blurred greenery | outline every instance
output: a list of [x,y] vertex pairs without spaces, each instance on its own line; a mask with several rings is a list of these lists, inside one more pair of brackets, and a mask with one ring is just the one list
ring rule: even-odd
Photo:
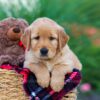
[[20,17],[25,19],[30,23],[39,17],[43,17],[45,16],[50,18],[56,21],[65,28],[66,32],[70,35],[71,38],[70,39],[69,44],[73,51],[77,54],[83,65],[83,71],[82,69],[83,77],[83,81],[81,82],[86,82],[91,84],[94,90],[100,90],[100,82],[99,84],[100,78],[99,72],[100,60],[100,49],[99,45],[97,48],[94,44],[93,46],[91,39],[86,35],[86,33],[82,32],[82,29],[81,32],[85,34],[83,34],[81,34],[75,37],[75,34],[77,34],[77,33],[73,33],[73,28],[72,30],[71,25],[73,25],[73,23],[78,23],[79,25],[90,26],[97,28],[99,28],[100,26],[100,0],[23,0],[26,1],[26,5],[22,0],[17,0],[17,3],[13,3],[12,0],[9,0],[10,7],[7,3],[5,8],[5,4],[3,3],[0,4],[0,20],[10,16],[16,17]]

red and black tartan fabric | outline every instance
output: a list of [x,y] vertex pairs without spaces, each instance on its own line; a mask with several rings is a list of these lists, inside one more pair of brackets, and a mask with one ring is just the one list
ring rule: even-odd
[[0,68],[10,70],[14,70],[18,73],[22,75],[23,75],[23,86],[26,92],[30,97],[31,99],[29,100],[61,100],[62,97],[67,93],[73,89],[80,83],[81,79],[81,75],[80,71],[76,70],[78,69],[73,69],[73,72],[68,74],[66,74],[65,79],[65,84],[63,89],[59,92],[54,92],[50,87],[46,88],[43,88],[37,84],[36,78],[34,74],[30,71],[29,70],[29,69],[17,67],[18,66],[14,66],[7,64],[0,66]]

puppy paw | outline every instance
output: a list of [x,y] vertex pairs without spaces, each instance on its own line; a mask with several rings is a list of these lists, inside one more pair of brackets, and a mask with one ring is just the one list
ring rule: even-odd
[[77,100],[77,89],[76,88],[66,94],[65,95],[62,99],[63,100]]
[[74,98],[71,98],[63,97],[62,100],[78,100]]
[[62,79],[57,79],[59,78],[53,79],[52,77],[51,82],[51,84],[50,85],[52,89],[56,92],[59,92],[64,86],[64,80]]
[[50,80],[50,76],[48,75],[44,75],[46,74],[42,75],[38,75],[37,81],[40,86],[44,88],[48,87],[49,85]]

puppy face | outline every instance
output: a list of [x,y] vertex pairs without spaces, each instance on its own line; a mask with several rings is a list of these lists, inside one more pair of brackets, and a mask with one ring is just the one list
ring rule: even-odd
[[36,27],[32,32],[31,37],[31,47],[34,53],[34,54],[37,58],[46,59],[50,59],[55,56],[57,50],[58,42],[58,36],[56,30],[54,30],[47,26],[38,26],[40,27]]
[[[36,57],[40,59],[52,59],[65,45],[68,39],[68,35],[67,37],[66,33],[64,33],[63,29],[58,27],[58,25],[53,21],[49,19],[45,19],[45,22],[44,19],[41,18],[41,20],[39,20],[31,25],[32,26],[28,28],[25,33],[22,37],[22,41],[24,45],[25,44],[28,49],[30,49],[30,47]],[[24,42],[27,41],[27,43]]]

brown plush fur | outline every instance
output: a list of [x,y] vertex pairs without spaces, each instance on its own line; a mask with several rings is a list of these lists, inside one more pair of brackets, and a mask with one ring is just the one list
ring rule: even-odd
[[24,30],[28,25],[28,24],[25,20],[21,19],[9,18],[7,18],[1,21],[0,22],[0,65],[5,64],[3,63],[8,63],[12,65],[18,65],[24,61],[24,49],[18,45],[18,44],[20,40],[20,36],[23,34]]

